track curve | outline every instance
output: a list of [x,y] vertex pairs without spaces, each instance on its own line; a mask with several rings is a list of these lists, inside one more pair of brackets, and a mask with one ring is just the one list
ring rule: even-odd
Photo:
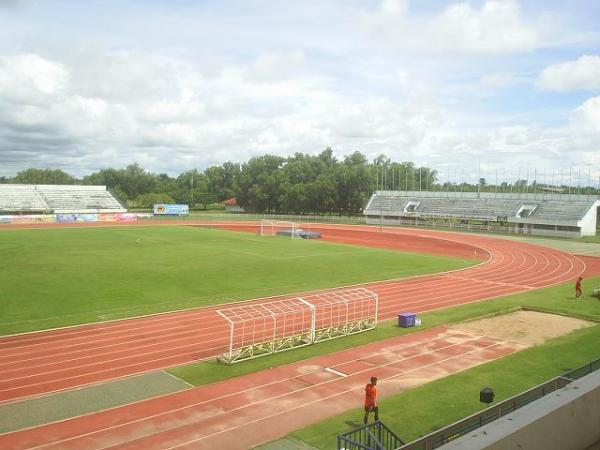
[[[144,317],[4,337],[0,339],[0,403],[100,382],[213,357],[225,350],[228,336],[226,324],[215,312],[218,307],[208,307]],[[411,278],[370,283],[364,285],[379,294],[379,315],[381,319],[392,319],[401,311],[423,312],[483,300],[569,281],[584,272],[586,266],[579,258],[545,247],[483,236],[425,230],[385,228],[383,233],[378,227],[313,224],[309,229],[321,232],[325,240],[361,245],[477,257],[484,260],[479,265],[463,270]],[[257,230],[255,225],[211,222],[209,226],[243,230]]]

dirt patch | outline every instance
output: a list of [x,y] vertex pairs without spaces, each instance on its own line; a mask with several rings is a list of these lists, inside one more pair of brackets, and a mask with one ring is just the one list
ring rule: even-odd
[[597,324],[590,321],[557,315],[530,311],[519,311],[512,313],[470,321],[450,326],[452,328],[528,346],[538,345],[550,339],[567,334],[577,329],[593,326]]

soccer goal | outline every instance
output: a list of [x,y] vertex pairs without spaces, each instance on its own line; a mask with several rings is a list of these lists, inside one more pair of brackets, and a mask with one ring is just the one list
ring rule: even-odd
[[315,343],[373,329],[377,326],[378,314],[378,294],[363,288],[354,288],[325,292],[303,297],[302,298],[315,307],[315,330],[313,341]]
[[291,237],[292,239],[300,237],[298,235],[299,228],[296,223],[289,221],[281,221],[262,219],[260,226],[260,236],[278,236]]
[[217,310],[217,313],[227,321],[229,326],[229,341],[227,351],[219,356],[219,360],[229,364],[311,344],[313,340],[315,321],[314,307],[298,297],[259,304],[250,303],[230,308]]
[[229,328],[229,341],[226,351],[219,356],[220,361],[230,364],[327,340],[373,329],[377,326],[378,295],[364,288],[330,291],[311,295],[257,304],[249,303],[216,311],[219,315],[225,319]]

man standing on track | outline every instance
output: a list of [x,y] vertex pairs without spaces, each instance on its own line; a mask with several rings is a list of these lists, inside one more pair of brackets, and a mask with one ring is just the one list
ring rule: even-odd
[[368,421],[368,417],[371,412],[374,412],[374,418],[377,422],[379,419],[377,400],[377,390],[376,386],[377,382],[377,377],[371,377],[370,383],[366,385],[365,390],[365,405],[364,424],[366,425]]
[[579,277],[576,282],[575,288],[576,294],[576,298],[579,298],[582,294],[582,277]]

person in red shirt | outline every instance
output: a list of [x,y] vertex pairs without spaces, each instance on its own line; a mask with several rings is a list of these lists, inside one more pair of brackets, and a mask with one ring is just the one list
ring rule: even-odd
[[582,294],[582,277],[579,277],[576,282],[575,288],[576,294],[576,298],[579,298]]
[[370,383],[366,385],[365,390],[365,407],[364,424],[366,425],[368,421],[368,417],[371,412],[374,412],[374,418],[377,422],[379,419],[377,400],[377,387],[376,389],[377,382],[377,378],[371,376]]

